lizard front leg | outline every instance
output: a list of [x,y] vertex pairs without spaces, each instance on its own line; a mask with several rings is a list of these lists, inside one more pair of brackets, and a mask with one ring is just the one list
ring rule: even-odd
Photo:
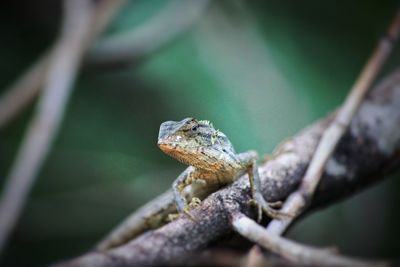
[[174,198],[178,212],[181,213],[187,206],[187,201],[183,193],[183,191],[187,185],[191,184],[191,178],[193,171],[194,173],[194,167],[190,166],[178,176],[175,180],[172,185],[173,195],[174,193]]
[[[183,212],[193,219],[190,211],[200,205],[202,199],[209,195],[209,193],[215,191],[220,185],[218,182],[217,174],[197,169],[190,165],[184,172],[179,175],[173,183],[172,187],[174,195],[174,199],[179,213]],[[189,190],[185,190],[185,188],[190,185]],[[206,181],[212,181],[210,183]],[[187,201],[190,200],[190,203]]]
[[273,208],[279,207],[281,204],[281,202],[267,202],[264,198],[261,192],[261,182],[256,163],[257,154],[253,150],[248,152],[242,153],[238,155],[242,162],[246,165],[247,169],[246,170],[248,174],[251,191],[254,202],[255,201],[258,208],[258,221],[261,221],[262,215],[263,210],[269,217],[279,219],[286,218],[291,215],[279,211]]

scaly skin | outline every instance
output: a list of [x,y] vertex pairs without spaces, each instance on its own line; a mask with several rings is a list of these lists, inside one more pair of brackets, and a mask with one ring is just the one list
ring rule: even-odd
[[269,216],[275,218],[280,218],[287,215],[281,213],[271,207],[277,207],[277,203],[270,203],[266,202],[260,192],[260,181],[256,165],[257,153],[253,151],[237,154],[229,140],[223,133],[215,129],[210,122],[197,120],[192,118],[187,118],[181,121],[168,121],[161,124],[158,139],[158,145],[163,152],[189,166],[174,182],[172,186],[173,194],[169,191],[146,205],[131,216],[101,242],[96,247],[100,250],[105,250],[125,243],[146,230],[158,227],[164,223],[169,214],[176,212],[184,212],[190,216],[190,210],[199,204],[199,198],[203,199],[210,193],[224,185],[229,184],[245,173],[248,173],[253,199],[258,208],[258,219],[261,220],[262,210]]

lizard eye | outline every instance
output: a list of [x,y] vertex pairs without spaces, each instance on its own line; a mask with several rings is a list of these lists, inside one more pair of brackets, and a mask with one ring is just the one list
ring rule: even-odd
[[196,125],[192,127],[191,130],[193,132],[197,132],[198,128],[198,125]]

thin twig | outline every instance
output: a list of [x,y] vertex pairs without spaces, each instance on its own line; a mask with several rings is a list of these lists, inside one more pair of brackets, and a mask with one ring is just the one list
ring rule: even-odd
[[45,89],[41,98],[38,104],[36,112],[31,122],[5,185],[0,204],[0,251],[2,251],[11,232],[17,220],[37,174],[44,161],[60,125],[67,102],[72,89],[84,48],[83,45],[87,42],[88,34],[90,31],[90,21],[93,17],[93,6],[90,0],[83,1],[79,0],[66,0],[64,19],[59,40],[56,45],[49,66],[49,70],[45,82]]
[[267,265],[264,263],[265,259],[265,257],[264,253],[260,247],[258,246],[253,246],[253,248],[248,252],[246,257],[241,266],[242,267],[254,267],[256,266],[259,267]]
[[10,86],[0,98],[0,129],[6,125],[9,122],[27,106],[34,98],[39,92],[44,81],[47,72],[49,60],[51,56],[51,52],[49,52],[43,56],[28,69],[14,84]]
[[270,251],[280,255],[287,259],[306,266],[314,265],[315,266],[357,267],[388,266],[388,263],[384,262],[369,262],[347,257],[332,253],[332,251],[303,245],[281,237],[278,235],[270,233],[264,228],[246,216],[240,213],[237,213],[232,215],[232,223],[233,229],[244,237],[256,243],[262,247]]
[[[32,65],[16,82],[6,89],[4,94],[0,98],[0,129],[13,119],[26,108],[43,88],[49,65],[52,59],[54,51],[57,47],[53,46]],[[125,0],[115,0],[113,1],[103,0],[98,3],[94,17],[92,20],[90,31],[83,47],[87,48],[97,36],[106,27]]]
[[[246,256],[245,259],[240,266],[241,267],[295,267],[306,267],[301,264],[290,261],[282,257],[278,256],[274,254],[270,254],[266,255],[261,247],[257,246],[256,245],[256,249],[252,250],[252,253],[256,253],[258,255],[257,257],[253,256]],[[312,266],[307,266],[307,267],[311,267]]]
[[285,219],[271,221],[267,228],[268,232],[280,235],[284,232],[291,223],[302,211],[309,203],[324,171],[326,164],[336,147],[338,142],[345,132],[371,85],[388,56],[391,52],[395,41],[398,37],[400,30],[400,11],[398,11],[386,35],[380,41],[376,49],[367,63],[348,96],[329,127],[324,133],[314,155],[300,186],[298,190],[292,193],[285,202],[282,208],[282,211],[295,216]]
[[[206,9],[209,0],[192,0],[190,1],[179,1],[171,3],[163,10],[153,18],[133,30],[117,36],[107,38],[99,42],[99,44],[91,48],[86,63],[91,64],[127,64],[134,61],[139,58],[141,59],[152,54],[166,46],[187,31],[199,20]],[[39,92],[47,71],[48,63],[51,57],[48,51],[22,76],[18,79],[16,83],[6,90],[4,95],[0,97],[0,129],[3,127],[25,108]],[[124,0],[106,1],[101,1],[107,3],[110,7],[101,9],[105,12],[97,12],[97,21],[94,25],[91,35],[94,37],[101,31]],[[168,27],[166,31],[164,27]]]
[[96,65],[100,64],[103,65],[129,64],[139,58],[152,54],[169,44],[191,28],[202,16],[210,0],[173,0],[164,8],[158,13],[143,24],[136,27],[129,31],[118,34],[99,41],[90,51],[88,58],[89,63]]

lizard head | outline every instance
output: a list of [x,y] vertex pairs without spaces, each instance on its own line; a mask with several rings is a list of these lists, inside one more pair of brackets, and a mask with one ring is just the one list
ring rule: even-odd
[[233,147],[227,137],[221,132],[215,129],[209,121],[202,120],[198,120],[191,118],[187,118],[180,121],[167,121],[161,124],[158,139],[158,145],[163,152],[188,165],[208,169],[210,164],[215,164],[215,161],[221,158],[223,154],[235,154]]

